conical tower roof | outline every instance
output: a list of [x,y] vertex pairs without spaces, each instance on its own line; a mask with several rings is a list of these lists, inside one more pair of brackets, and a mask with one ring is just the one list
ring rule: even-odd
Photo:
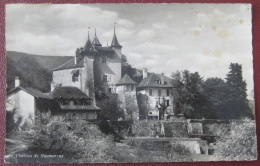
[[88,39],[84,47],[84,51],[86,51],[90,52],[88,51],[93,52],[97,52],[95,48],[93,46],[90,40],[89,35],[89,31],[88,33]]
[[95,45],[95,47],[98,46],[96,47],[101,47],[102,46],[97,37],[96,32],[96,28],[95,31],[95,35],[92,43],[94,47]]
[[125,74],[124,77],[119,80],[116,84],[117,86],[122,85],[136,85],[137,83],[131,79],[129,75],[127,74]]
[[122,48],[122,47],[119,43],[117,37],[116,38],[115,25],[114,27],[114,33],[113,38],[111,43],[111,47],[117,47]]

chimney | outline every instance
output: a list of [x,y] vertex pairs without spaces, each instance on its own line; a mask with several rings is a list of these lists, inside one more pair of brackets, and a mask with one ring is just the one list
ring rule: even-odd
[[74,60],[75,66],[77,63],[77,56],[75,56]]
[[161,73],[161,84],[164,84],[165,80],[164,79],[164,73]]
[[146,68],[143,68],[143,79],[147,78],[148,77],[147,70]]
[[20,81],[19,77],[15,77],[15,87],[21,86],[20,85]]

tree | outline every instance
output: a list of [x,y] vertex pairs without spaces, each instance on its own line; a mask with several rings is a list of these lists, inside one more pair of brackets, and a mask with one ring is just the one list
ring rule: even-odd
[[127,74],[137,83],[141,82],[142,78],[142,76],[138,70],[136,68],[132,67],[132,65],[128,63],[127,57],[124,55],[122,55],[121,59],[122,65],[122,69],[121,73],[123,77],[126,73]]
[[149,108],[150,104],[149,97],[147,95],[139,93],[137,96],[137,102],[139,109],[139,116],[140,120],[147,119]]
[[102,96],[97,96],[96,99],[96,105],[102,110],[99,114],[99,118],[103,120],[112,120],[116,121],[120,118],[123,118],[124,120],[124,114],[123,110],[120,109],[120,106],[118,100],[118,95],[116,94],[102,94]]
[[38,89],[44,92],[48,92],[50,89],[50,84],[52,80],[52,76],[51,72],[43,68],[35,59],[27,57],[23,58],[22,58],[16,63],[20,65],[16,65],[16,71],[19,71],[19,73],[17,73],[17,76],[19,76],[21,81],[21,85],[25,87],[29,87],[33,88]]
[[183,114],[187,118],[201,118],[202,116],[202,112],[205,102],[205,97],[203,96],[202,79],[198,72],[192,73],[191,73],[187,70],[181,71],[183,72],[177,71],[178,72],[172,74],[172,78],[174,79],[174,88],[175,86],[174,100],[175,114]]
[[220,78],[214,77],[216,78],[209,78],[205,81],[203,82],[204,94],[206,98],[205,105],[206,109],[205,107],[204,117],[208,119],[225,119],[226,117],[227,111],[227,107],[229,94],[229,90],[227,85],[224,80],[223,80]]
[[229,89],[229,94],[228,103],[229,101],[228,107],[230,115],[230,118],[235,118],[250,117],[252,118],[253,117],[250,111],[248,104],[248,102],[246,90],[246,83],[243,79],[242,74],[242,66],[236,63],[231,63],[229,67],[230,70],[228,74],[227,75],[226,82]]
[[159,118],[160,120],[164,120],[164,118],[166,111],[169,106],[167,103],[167,102],[163,96],[162,100],[161,100],[160,96],[158,100],[156,103],[156,107],[159,111]]

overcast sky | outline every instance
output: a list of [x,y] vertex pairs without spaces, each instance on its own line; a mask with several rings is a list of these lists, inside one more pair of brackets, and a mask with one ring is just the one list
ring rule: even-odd
[[243,65],[243,76],[248,85],[248,92],[253,89],[252,45],[251,24],[251,6],[248,4],[113,4],[67,5],[31,5],[15,4],[6,6],[6,38],[7,50],[44,55],[51,55],[74,56],[76,49],[83,46],[87,39],[88,27],[90,27],[90,37],[93,38],[94,31],[96,27],[99,40],[103,46],[110,44],[112,39],[114,22],[116,22],[116,31],[119,42],[123,46],[122,51],[127,57],[129,63],[138,68],[147,67],[148,71],[160,73],[164,72],[168,76],[177,70],[182,70],[187,69],[193,72],[198,71],[205,79],[209,77],[218,77],[225,78],[229,70],[228,67],[231,62],[236,62]]

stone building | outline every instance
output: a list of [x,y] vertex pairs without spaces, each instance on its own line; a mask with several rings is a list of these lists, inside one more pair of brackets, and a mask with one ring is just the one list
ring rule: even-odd
[[119,43],[114,28],[114,35],[110,46],[102,47],[95,32],[94,38],[92,42],[90,40],[89,35],[86,43],[84,47],[77,49],[75,57],[69,61],[58,67],[53,70],[53,75],[52,90],[58,86],[73,86],[78,88],[81,90],[94,100],[95,100],[95,90],[100,90],[100,89],[110,92],[115,93],[116,89],[115,85],[121,78],[121,59],[122,55],[121,51],[122,47]]
[[147,69],[143,68],[143,78],[136,88],[137,90],[137,95],[142,94],[147,96],[147,100],[146,103],[148,111],[147,112],[148,119],[159,119],[159,115],[158,104],[164,101],[167,106],[165,117],[167,117],[167,115],[172,115],[173,113],[173,96],[172,92],[173,86],[173,80],[170,78],[165,76],[164,74],[148,73]]
[[76,54],[74,58],[53,70],[53,81],[51,86],[53,91],[55,87],[70,86],[76,87],[89,96],[93,101],[95,106],[95,92],[102,91],[106,93],[117,93],[121,107],[125,110],[125,115],[127,116],[131,115],[131,118],[135,119],[139,119],[139,107],[138,109],[136,94],[144,94],[148,96],[149,100],[149,104],[148,118],[154,119],[158,119],[159,117],[158,107],[156,107],[161,100],[165,100],[168,106],[166,112],[166,116],[173,113],[173,109],[172,80],[162,74],[148,73],[146,69],[143,72],[143,78],[139,84],[135,82],[127,75],[122,78],[121,74],[122,70],[121,57],[122,59],[122,45],[120,45],[116,35],[115,26],[114,29],[114,35],[110,46],[102,46],[97,36],[96,31],[92,42],[90,41],[89,34],[85,47],[77,49]]

